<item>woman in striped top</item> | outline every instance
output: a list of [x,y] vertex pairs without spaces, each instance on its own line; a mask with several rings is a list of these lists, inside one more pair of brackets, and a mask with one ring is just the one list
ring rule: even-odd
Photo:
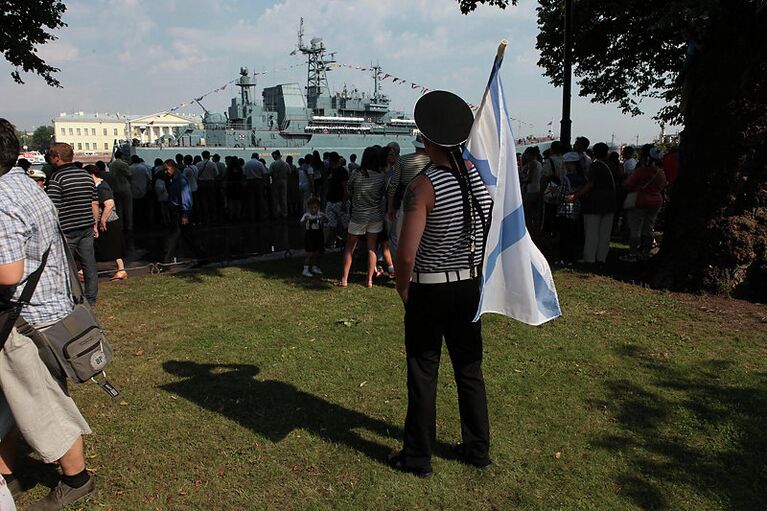
[[383,202],[386,180],[385,176],[380,170],[378,150],[372,147],[368,147],[364,151],[359,169],[352,171],[347,185],[351,202],[351,216],[348,227],[348,234],[343,256],[343,271],[341,279],[336,285],[340,287],[346,287],[351,266],[353,253],[360,237],[366,237],[368,254],[367,287],[371,288],[377,260],[375,252],[378,234],[383,230],[384,207]]
[[415,121],[424,138],[424,145],[433,165],[409,183],[403,199],[403,222],[396,259],[396,286],[405,306],[405,343],[407,359],[408,404],[403,449],[389,456],[390,467],[424,477],[432,475],[431,456],[436,426],[436,384],[443,338],[447,346],[453,367],[458,394],[462,442],[455,447],[459,460],[477,468],[489,467],[489,429],[486,394],[481,367],[483,353],[480,321],[473,321],[479,302],[482,253],[492,204],[490,196],[475,168],[467,171],[461,155],[461,145],[467,140],[473,120],[472,112],[462,99],[446,91],[433,91],[421,97],[415,107]]

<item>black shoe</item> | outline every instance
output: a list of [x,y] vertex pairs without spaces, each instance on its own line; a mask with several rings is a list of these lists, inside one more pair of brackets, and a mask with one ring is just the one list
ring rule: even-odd
[[388,456],[387,461],[388,465],[393,469],[402,472],[411,474],[421,478],[428,478],[433,476],[433,471],[430,469],[409,466],[404,464],[403,457],[403,453],[401,451],[392,453]]
[[464,446],[462,443],[458,443],[453,446],[453,451],[456,456],[458,461],[465,464],[481,470],[486,469],[492,466],[493,462],[488,458],[478,460],[470,459],[467,457],[464,451]]

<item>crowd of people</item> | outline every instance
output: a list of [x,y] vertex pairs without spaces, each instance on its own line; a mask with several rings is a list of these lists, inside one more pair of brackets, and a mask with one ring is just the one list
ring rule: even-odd
[[[126,160],[119,150],[111,162],[84,166],[72,161],[71,150],[55,143],[46,156],[50,165],[36,171],[24,160],[18,162],[56,202],[60,200],[61,167],[81,168],[94,180],[99,223],[93,231],[92,250],[82,224],[70,227],[81,230],[79,242],[70,244],[78,259],[89,299],[96,300],[96,262],[110,262],[114,267],[113,280],[126,279],[123,231],[165,229],[162,263],[175,261],[182,241],[191,255],[202,259],[195,236],[195,226],[297,218],[306,231],[303,277],[321,276],[320,257],[327,247],[342,247],[342,270],[337,286],[347,286],[353,258],[359,245],[367,262],[365,285],[372,286],[375,277],[395,277],[388,230],[393,228],[407,183],[430,165],[420,136],[413,141],[415,151],[401,156],[398,143],[364,148],[359,164],[355,153],[347,161],[336,152],[309,153],[295,161],[275,150],[269,163],[254,152],[248,161],[232,156],[221,157],[206,150],[197,156],[177,154],[174,159],[154,161],[152,167],[135,155]],[[626,262],[646,261],[655,245],[654,226],[676,176],[676,151],[664,155],[653,145],[611,151],[605,143],[591,144],[586,137],[578,137],[570,148],[555,140],[547,150],[533,144],[517,155],[527,229],[535,238],[547,240],[548,255],[555,264],[601,264],[607,261],[610,240],[617,236],[627,239],[630,251],[619,258]],[[62,149],[69,161],[61,160]]]
[[607,260],[611,239],[621,236],[628,239],[629,250],[619,260],[631,263],[648,259],[655,244],[655,225],[662,208],[667,201],[676,178],[677,154],[674,149],[663,155],[658,147],[648,144],[637,149],[631,146],[624,146],[619,152],[610,150],[607,144],[600,142],[591,147],[588,138],[577,137],[571,149],[556,140],[542,154],[537,146],[528,147],[522,154],[518,154],[518,167],[528,231],[536,238],[558,240],[558,246],[552,259],[560,265],[583,264],[604,264]]

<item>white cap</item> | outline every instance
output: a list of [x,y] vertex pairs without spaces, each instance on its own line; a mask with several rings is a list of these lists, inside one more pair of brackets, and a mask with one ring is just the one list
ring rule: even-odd
[[26,172],[28,176],[34,179],[46,179],[46,175],[42,170],[38,169],[31,168],[26,171]]

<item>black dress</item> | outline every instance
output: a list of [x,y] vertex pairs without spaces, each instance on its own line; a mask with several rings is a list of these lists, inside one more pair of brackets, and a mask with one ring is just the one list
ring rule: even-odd
[[[123,258],[123,224],[121,219],[117,215],[116,211],[113,209],[107,222],[105,231],[99,231],[99,236],[95,240],[95,252],[97,261],[101,262],[114,261],[119,258]],[[99,214],[103,214],[105,202],[110,199],[114,200],[113,192],[109,185],[106,181],[102,181],[97,187],[97,191],[99,204]]]

